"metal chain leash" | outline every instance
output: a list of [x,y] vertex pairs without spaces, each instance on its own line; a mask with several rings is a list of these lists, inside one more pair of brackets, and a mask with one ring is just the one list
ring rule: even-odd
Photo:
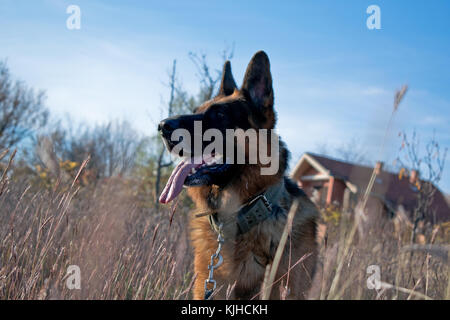
[[[220,252],[222,250],[223,242],[224,244],[224,239],[222,234],[222,230],[223,224],[221,223],[218,227],[217,231],[218,235],[217,239],[218,245],[217,249],[215,253],[211,255],[211,260],[209,266],[208,264],[209,276],[207,280],[206,278],[205,285],[205,292],[204,299],[207,300],[210,298],[216,288],[217,284],[213,277],[214,275],[214,270],[218,268],[222,265],[223,261],[223,258]],[[212,288],[210,290],[207,286],[211,284],[212,284]],[[217,258],[217,262],[215,265],[214,262]]]

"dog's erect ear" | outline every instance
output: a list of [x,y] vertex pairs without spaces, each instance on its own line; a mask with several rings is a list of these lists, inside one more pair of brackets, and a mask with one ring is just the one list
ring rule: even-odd
[[252,58],[247,68],[241,90],[250,98],[253,105],[259,109],[265,118],[265,127],[273,127],[275,123],[275,117],[273,109],[274,95],[273,96],[272,79],[270,69],[270,63],[267,54],[263,51],[259,51]]
[[231,71],[231,65],[230,61],[227,60],[224,65],[222,75],[221,83],[219,91],[219,93],[217,94],[227,96],[232,94],[237,87]]

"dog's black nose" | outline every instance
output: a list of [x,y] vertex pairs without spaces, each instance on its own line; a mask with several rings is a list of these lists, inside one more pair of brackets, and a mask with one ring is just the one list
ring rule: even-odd
[[165,132],[171,132],[178,128],[178,120],[174,119],[166,119],[162,121],[161,121],[158,126],[158,131]]

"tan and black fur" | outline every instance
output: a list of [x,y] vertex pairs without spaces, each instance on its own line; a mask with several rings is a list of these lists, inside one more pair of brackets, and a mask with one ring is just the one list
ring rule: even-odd
[[[280,142],[278,174],[265,176],[260,173],[261,165],[257,164],[232,165],[225,178],[207,177],[212,183],[196,186],[188,186],[188,194],[197,206],[195,212],[216,212],[219,220],[225,224],[223,232],[225,241],[222,253],[224,264],[213,273],[219,290],[215,295],[215,299],[224,299],[228,287],[234,286],[231,297],[237,299],[250,299],[259,297],[266,266],[272,261],[286,222],[286,216],[275,219],[268,219],[260,223],[245,234],[237,234],[236,214],[240,207],[257,195],[280,182],[284,183],[286,191],[279,205],[288,212],[294,198],[299,200],[300,205],[294,219],[291,232],[275,279],[283,278],[272,289],[271,299],[280,299],[280,284],[286,285],[288,269],[304,256],[304,260],[289,271],[288,293],[286,298],[295,299],[305,299],[311,284],[316,263],[316,220],[318,216],[317,209],[298,186],[286,177],[286,172],[289,153],[284,144]],[[276,121],[276,114],[273,107],[274,99],[269,60],[266,54],[261,51],[254,55],[248,66],[242,86],[238,89],[231,74],[230,62],[225,63],[219,94],[212,100],[195,109],[194,115],[178,117],[171,122],[171,127],[189,127],[190,116],[204,121],[206,127],[223,129],[231,127],[237,128],[274,129]],[[193,291],[194,299],[203,299],[205,281],[208,276],[208,266],[211,256],[217,249],[217,235],[212,229],[207,216],[195,217],[193,212],[190,222],[190,236],[194,250],[194,266],[196,277]],[[164,120],[160,126],[160,131],[165,124]],[[216,117],[217,113],[221,113],[222,117]]]

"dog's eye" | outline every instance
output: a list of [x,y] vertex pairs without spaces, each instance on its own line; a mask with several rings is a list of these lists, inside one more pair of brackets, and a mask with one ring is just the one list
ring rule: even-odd
[[221,111],[219,111],[215,114],[217,114],[217,117],[222,118],[226,117],[225,116],[225,114]]

